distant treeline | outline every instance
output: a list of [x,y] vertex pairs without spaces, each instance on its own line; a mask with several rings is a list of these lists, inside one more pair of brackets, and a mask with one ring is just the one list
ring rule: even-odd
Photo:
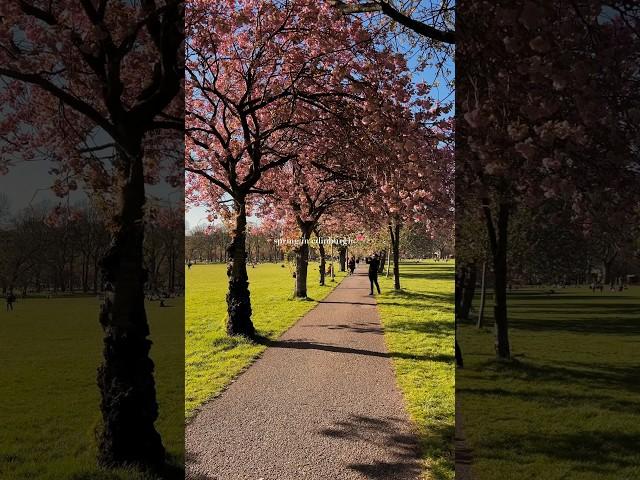
[[[204,263],[222,263],[227,262],[227,255],[226,250],[231,240],[231,234],[223,224],[210,227],[199,226],[192,229],[185,235],[185,257],[187,262]],[[453,240],[453,234],[437,235],[432,238],[426,237],[419,225],[416,226],[408,226],[402,234],[401,249],[401,257],[407,259],[433,258],[432,257],[446,258],[454,253]],[[248,261],[253,263],[276,262],[281,262],[289,258],[293,262],[293,248],[289,245],[280,245],[275,241],[281,237],[280,231],[266,232],[262,229],[249,228],[247,234],[247,245]],[[345,255],[366,256],[374,250],[381,251],[386,251],[388,247],[386,240],[386,229],[382,228],[380,234],[381,239],[375,237],[371,244],[357,244],[350,248],[348,253],[344,246],[334,246],[334,257],[343,260]],[[310,250],[309,256],[311,260],[319,260],[320,256],[318,245],[313,242],[309,244]],[[329,246],[325,244],[325,253],[329,257],[331,250]]]
[[[100,210],[89,204],[82,204],[69,208],[53,208],[43,205],[28,208],[13,216],[5,215],[0,226],[0,287],[4,296],[9,290],[21,295],[40,294],[99,293],[103,288],[100,272],[100,260],[109,246],[111,237],[108,226]],[[184,284],[183,271],[184,246],[182,230],[168,220],[173,216],[161,211],[145,224],[144,263],[148,273],[147,292],[176,292],[182,290]],[[182,218],[175,214],[176,219]]]

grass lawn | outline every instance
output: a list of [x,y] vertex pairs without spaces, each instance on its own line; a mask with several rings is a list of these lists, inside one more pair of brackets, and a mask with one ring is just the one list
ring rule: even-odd
[[[15,311],[6,313],[3,302],[0,313],[0,477],[4,480],[64,480],[69,479],[138,480],[150,478],[134,471],[102,471],[95,466],[96,446],[94,431],[100,420],[99,395],[96,383],[96,370],[101,360],[102,344],[102,331],[98,322],[99,301],[93,297],[74,297],[74,298],[18,300]],[[183,299],[172,299],[167,302],[173,308],[160,308],[156,302],[147,305],[153,343],[151,354],[156,366],[156,379],[160,416],[156,425],[176,466],[184,463],[183,369],[184,353]]]
[[[186,417],[190,418],[203,403],[220,393],[224,387],[266,349],[265,345],[257,344],[242,338],[227,336],[225,332],[226,304],[225,298],[228,286],[225,264],[195,265],[186,272],[186,362],[185,379],[186,383],[185,402]],[[335,282],[327,278],[325,286],[318,286],[319,275],[317,263],[310,263],[308,273],[308,300],[292,300],[294,282],[290,270],[278,264],[260,264],[253,268],[248,268],[253,316],[252,320],[258,333],[270,339],[276,339],[328,294],[344,277],[345,273],[337,272]]]
[[377,296],[378,307],[384,326],[386,343],[393,360],[399,385],[404,395],[409,413],[420,429],[424,463],[423,479],[436,480],[453,480],[454,384],[454,262],[423,261],[419,263],[404,262],[400,265],[402,292],[393,292],[393,277],[381,278],[382,295]]
[[487,305],[487,327],[479,330],[469,324],[460,326],[459,337],[466,368],[458,370],[456,384],[468,443],[473,452],[473,478],[478,480],[509,479],[580,480],[630,480],[640,478],[640,340],[640,287],[632,287],[622,292],[593,293],[585,288],[556,289],[556,293],[548,294],[546,289],[522,289],[510,293],[508,298],[513,362],[499,362],[494,359],[491,299]]

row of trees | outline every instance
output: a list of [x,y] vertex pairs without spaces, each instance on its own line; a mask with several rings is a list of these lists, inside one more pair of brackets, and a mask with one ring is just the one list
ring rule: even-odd
[[[88,202],[70,207],[49,207],[46,203],[30,207],[14,215],[6,214],[0,226],[0,236],[3,245],[0,260],[0,286],[3,294],[12,291],[23,294],[95,293],[102,292],[105,286],[100,275],[100,262],[109,245],[110,235],[109,227],[101,211]],[[176,292],[183,287],[182,273],[183,243],[179,224],[181,220],[180,213],[172,209],[158,208],[152,213],[153,220],[146,224],[144,247],[144,264],[149,276],[146,286],[148,291]]]
[[[314,236],[310,245],[310,258],[314,260],[326,259],[329,252],[333,251],[335,257],[339,262],[339,268],[344,272],[347,256],[365,257],[375,251],[381,251],[385,257],[389,246],[389,234],[384,228],[375,237],[342,238],[330,239]],[[226,249],[230,241],[230,230],[223,224],[212,226],[199,226],[192,229],[185,235],[185,258],[187,262],[200,263],[227,263]],[[407,226],[403,232],[400,244],[400,257],[422,259],[436,256],[443,258],[453,253],[453,234],[451,230],[429,236],[425,235],[425,226],[420,223],[416,223]],[[275,262],[282,262],[295,253],[295,247],[278,241],[283,240],[281,231],[269,230],[252,225],[248,228],[246,240],[247,244],[247,258],[250,263]],[[344,244],[336,243],[331,247],[328,240],[342,240]]]
[[[192,175],[187,190],[189,197],[203,200],[221,215],[233,217],[235,225],[227,255],[234,259],[228,299],[231,333],[252,333],[246,272],[245,228],[247,211],[267,205],[266,194],[278,195],[289,204],[298,228],[310,233],[329,209],[348,203],[369,191],[390,196],[360,201],[366,219],[373,204],[387,215],[376,219],[377,225],[391,223],[395,238],[404,221],[425,213],[396,187],[399,182],[428,205],[435,199],[436,182],[451,183],[451,148],[440,144],[450,133],[450,125],[439,122],[443,110],[413,92],[403,59],[373,47],[372,36],[399,33],[429,39],[429,46],[453,43],[452,8],[447,1],[421,8],[393,8],[385,2],[374,2],[384,20],[367,21],[370,6],[360,2],[254,1],[188,2],[186,19],[188,44],[185,69],[185,5],[182,0],[103,1],[3,2],[0,6],[0,175],[9,171],[20,161],[45,160],[53,163],[54,190],[60,197],[80,188],[98,197],[109,231],[109,248],[99,261],[100,278],[113,292],[100,308],[99,319],[104,331],[104,356],[98,373],[102,418],[98,449],[99,462],[104,466],[129,465],[158,468],[166,462],[164,446],[154,424],[158,414],[143,291],[148,277],[144,248],[149,212],[145,206],[147,185],[164,181],[181,190],[183,174],[184,102],[186,92],[188,128],[186,168]],[[312,168],[324,173],[322,183],[351,182],[342,193],[316,197],[312,183],[288,198],[286,182],[307,177]],[[267,172],[280,170],[285,183],[271,185]],[[401,177],[394,165],[406,164],[407,176]],[[377,161],[369,170],[364,159]],[[185,71],[190,79],[185,90]]]
[[456,148],[457,236],[456,247],[461,269],[487,261],[493,278],[495,305],[496,351],[499,358],[510,359],[507,292],[510,282],[574,279],[598,266],[604,283],[624,271],[614,271],[615,262],[637,257],[638,201],[639,162],[637,144],[640,107],[637,70],[639,17],[637,9],[623,1],[582,0],[575,2],[466,2],[457,12],[464,29],[457,54],[463,68],[458,70],[457,87],[458,136],[463,139]]
[[231,225],[227,256],[231,261],[228,303],[227,333],[254,336],[247,276],[247,215],[259,214],[265,226],[302,241],[296,249],[296,296],[305,297],[309,254],[308,240],[313,236],[350,235],[364,231],[377,233],[381,227],[388,230],[393,255],[396,286],[399,290],[399,242],[402,225],[418,220],[429,229],[445,224],[452,214],[453,157],[451,144],[452,124],[446,117],[448,108],[432,102],[427,85],[413,83],[404,57],[392,52],[356,19],[345,16],[329,4],[304,0],[280,4],[245,0],[229,7],[194,4],[186,17],[198,20],[187,23],[187,144],[185,161],[187,172],[187,198],[193,205],[207,205],[211,213]]

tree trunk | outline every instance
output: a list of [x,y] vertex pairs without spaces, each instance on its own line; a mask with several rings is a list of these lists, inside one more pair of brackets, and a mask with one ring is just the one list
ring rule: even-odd
[[466,271],[461,265],[455,276],[455,289],[454,298],[455,318],[458,318],[461,310],[462,295],[463,291],[463,286],[465,282]]
[[603,261],[602,266],[603,270],[602,281],[603,285],[608,285],[612,282],[611,274],[613,263],[615,259],[615,254],[614,256],[607,259]]
[[256,332],[251,319],[252,311],[251,307],[248,277],[246,265],[247,260],[246,243],[246,206],[244,197],[240,197],[236,202],[236,222],[227,251],[231,266],[229,273],[229,289],[226,297],[228,313],[226,327],[227,335],[243,335],[250,338],[255,337]]
[[480,304],[477,322],[477,328],[482,328],[483,322],[485,301],[486,295],[486,262],[484,260],[482,270],[481,285]]
[[345,273],[346,269],[346,257],[347,247],[345,246],[341,245],[338,247],[339,255],[339,259],[340,271]]
[[320,276],[319,282],[320,286],[325,286],[326,260],[326,254],[325,249],[318,231],[316,231],[316,236],[319,240],[318,245],[320,256],[320,264],[319,268]]
[[473,297],[475,293],[475,288],[477,276],[476,266],[475,263],[471,263],[466,267],[469,273],[465,278],[465,282],[462,286],[462,295],[459,318],[466,320],[469,318],[469,313],[471,308]]
[[307,298],[307,278],[309,255],[309,247],[308,240],[312,229],[310,225],[305,224],[300,226],[301,232],[301,244],[297,247],[295,252],[296,256],[296,287],[294,296],[297,298]]
[[394,290],[400,290],[401,288],[400,280],[399,261],[399,245],[400,233],[401,227],[399,223],[395,223],[394,225],[390,224],[389,227],[390,237],[392,249],[394,265],[393,267],[394,277]]
[[388,254],[387,250],[383,250],[382,253],[378,269],[378,273],[384,273],[384,269],[386,260]]
[[98,287],[99,271],[100,270],[99,265],[99,257],[97,254],[93,259],[93,293],[97,295],[98,291]]
[[164,463],[165,452],[160,436],[153,425],[158,416],[154,377],[154,365],[148,354],[152,343],[148,338],[149,330],[144,303],[144,285],[146,281],[146,273],[143,267],[143,208],[145,197],[142,161],[141,156],[132,159],[125,173],[128,179],[122,191],[122,203],[118,229],[114,236],[109,250],[101,262],[102,275],[108,292],[101,307],[100,322],[104,331],[103,361],[98,370],[97,380],[101,394],[102,430],[99,435],[98,455],[99,463],[108,466],[133,464],[145,467],[156,467]]
[[494,285],[495,303],[494,312],[496,343],[496,353],[499,358],[504,359],[510,359],[510,350],[508,328],[507,303],[507,241],[509,210],[509,206],[502,203],[498,206],[497,233],[492,218],[488,202],[484,202],[483,207],[490,239],[494,271]]

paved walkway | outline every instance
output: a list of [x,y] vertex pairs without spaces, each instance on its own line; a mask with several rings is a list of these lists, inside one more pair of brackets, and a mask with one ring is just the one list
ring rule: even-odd
[[415,480],[419,479],[418,443],[404,409],[402,397],[397,388],[391,361],[387,355],[374,298],[368,296],[369,284],[365,271],[361,266],[354,276],[346,278],[330,295],[271,346],[255,364],[244,373],[219,397],[206,404],[186,428],[187,480]]

